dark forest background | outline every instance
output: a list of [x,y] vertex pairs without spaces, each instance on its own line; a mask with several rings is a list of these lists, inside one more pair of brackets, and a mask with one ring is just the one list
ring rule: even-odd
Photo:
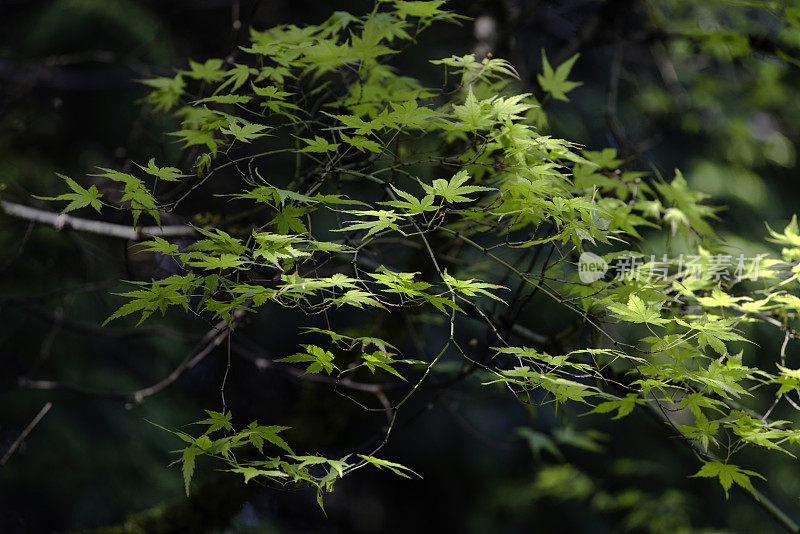
[[[135,329],[132,322],[98,327],[119,303],[111,294],[120,279],[147,279],[158,266],[124,242],[66,232],[0,216],[0,453],[6,451],[47,401],[51,409],[0,471],[0,532],[69,532],[120,524],[132,513],[149,518],[142,532],[558,532],[677,531],[687,525],[766,532],[774,526],[734,491],[729,502],[711,482],[686,477],[696,470],[694,458],[662,438],[656,424],[645,419],[603,422],[602,435],[597,432],[598,419],[571,417],[547,409],[528,414],[511,400],[469,381],[447,390],[426,389],[402,418],[388,450],[392,458],[416,469],[425,479],[409,481],[374,471],[343,479],[327,502],[328,519],[314,507],[314,494],[247,485],[199,465],[197,490],[187,502],[178,469],[168,467],[175,440],[146,421],[177,427],[194,419],[201,409],[217,405],[224,358],[209,358],[164,392],[137,406],[78,392],[31,391],[21,386],[20,377],[56,379],[106,390],[132,391],[168,374],[205,331],[205,324],[176,316]],[[800,138],[800,75],[790,58],[800,44],[800,38],[775,30],[775,11],[738,2],[506,1],[456,0],[446,6],[472,18],[459,25],[439,25],[423,34],[419,45],[393,62],[399,71],[436,85],[438,72],[427,60],[472,53],[508,58],[518,69],[525,91],[541,94],[536,84],[543,49],[554,64],[581,53],[570,78],[583,82],[568,102],[546,102],[550,121],[541,128],[596,150],[612,147],[631,169],[669,176],[679,166],[691,184],[729,207],[720,213],[719,233],[747,256],[765,250],[763,220],[781,229],[799,202],[795,148]],[[53,195],[57,172],[81,177],[97,166],[121,169],[156,155],[161,162],[178,162],[179,148],[164,132],[173,127],[140,103],[147,89],[137,82],[212,57],[229,57],[246,41],[249,28],[322,22],[336,9],[362,14],[373,6],[368,1],[247,0],[0,0],[0,186],[3,198],[31,203],[31,195]],[[294,440],[336,450],[338,443],[372,439],[376,419],[319,385],[259,367],[259,361],[297,344],[291,312],[268,316],[269,329],[247,329],[235,340],[243,357],[232,367],[228,388],[234,414],[288,424],[313,418],[315,425],[295,424]],[[764,466],[776,503],[800,512],[800,472],[788,456]],[[540,429],[560,429],[559,455],[546,451],[514,430],[532,422]],[[673,36],[674,23],[692,30],[724,27],[717,39]],[[540,330],[557,330],[558,317],[538,308],[530,311]],[[597,499],[629,490],[631,506],[605,506]],[[672,19],[661,21],[651,6],[663,7]]]

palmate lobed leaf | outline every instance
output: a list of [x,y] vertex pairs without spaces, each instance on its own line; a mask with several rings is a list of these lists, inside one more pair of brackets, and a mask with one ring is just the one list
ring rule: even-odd
[[33,197],[45,200],[66,200],[70,202],[67,205],[60,213],[64,214],[90,205],[94,210],[100,213],[102,205],[101,199],[102,195],[98,190],[96,186],[92,185],[88,189],[84,188],[72,179],[64,175],[56,173],[68,186],[73,192],[59,195],[55,197],[47,197],[37,196]]
[[420,478],[423,477],[409,468],[398,463],[370,456],[358,454],[358,456],[370,464],[380,469],[385,468],[402,477],[407,478],[411,478],[411,474],[415,475]]
[[742,469],[735,465],[722,462],[718,460],[705,462],[702,468],[692,477],[717,478],[724,490],[727,499],[729,495],[729,489],[734,483],[752,492],[754,489],[750,480],[751,475],[764,479],[764,477],[755,472]]
[[607,303],[607,307],[621,319],[629,322],[650,324],[657,325],[663,325],[668,324],[671,320],[661,317],[660,306],[648,304],[637,295],[631,294],[626,305],[613,302]]
[[188,177],[188,175],[182,174],[180,170],[174,167],[166,167],[160,168],[155,165],[155,158],[151,158],[146,167],[138,164],[137,165],[140,169],[160,180],[169,181],[178,181],[182,178]]
[[185,90],[186,84],[180,73],[171,78],[165,77],[141,80],[137,81],[154,89],[152,90],[145,100],[154,105],[154,112],[161,112],[170,110],[178,104]]
[[567,79],[574,64],[579,59],[579,54],[574,55],[561,64],[554,70],[551,66],[543,50],[542,51],[542,60],[543,72],[537,75],[538,84],[555,99],[564,101],[568,101],[566,94],[582,84],[582,82],[576,82],[568,81]]
[[232,121],[229,124],[228,128],[221,128],[220,132],[224,134],[233,136],[237,140],[241,142],[248,143],[253,140],[263,137],[268,134],[262,133],[269,128],[267,126],[258,124],[247,123],[240,125]]
[[636,405],[643,405],[646,401],[640,399],[638,395],[634,393],[629,393],[624,398],[607,401],[599,404],[586,414],[596,413],[603,414],[616,410],[618,412],[612,419],[619,419],[632,413]]
[[450,180],[438,179],[434,180],[430,186],[421,182],[420,183],[427,194],[441,197],[447,202],[453,204],[473,201],[476,199],[465,196],[474,193],[486,191],[491,191],[492,189],[487,187],[470,185],[464,185],[471,179],[469,174],[465,169],[456,173]]
[[299,139],[309,145],[299,151],[301,152],[318,153],[325,153],[333,151],[339,146],[339,143],[332,143],[320,136],[315,136],[314,140],[303,138]]
[[288,363],[309,363],[304,373],[307,374],[317,374],[323,371],[327,374],[331,374],[333,371],[338,369],[333,362],[335,356],[329,351],[327,351],[315,345],[302,345],[305,350],[305,352],[274,360],[275,362]]

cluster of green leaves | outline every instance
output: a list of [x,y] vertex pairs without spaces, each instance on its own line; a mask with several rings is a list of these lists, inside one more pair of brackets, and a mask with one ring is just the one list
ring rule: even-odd
[[[186,247],[159,237],[141,243],[145,249],[174,259],[181,272],[121,295],[129,299],[108,320],[139,312],[140,321],[174,306],[229,323],[233,312],[273,305],[317,314],[347,306],[384,316],[408,307],[437,312],[449,330],[447,343],[424,362],[404,358],[387,342],[327,330],[328,346],[309,344],[275,362],[302,365],[304,374],[332,374],[337,381],[365,370],[406,381],[396,365],[428,365],[392,412],[414,393],[444,352],[451,350],[525,403],[585,403],[593,413],[621,418],[641,409],[659,414],[670,430],[695,448],[703,463],[697,477],[716,477],[726,492],[734,483],[752,492],[751,473],[731,461],[747,445],[787,453],[800,434],[789,421],[771,421],[739,404],[757,392],[779,386],[776,402],[800,394],[800,377],[779,354],[774,370],[745,365],[742,330],[755,321],[774,326],[790,337],[800,311],[800,301],[789,292],[796,287],[800,246],[796,221],[772,238],[785,247],[780,259],[762,261],[758,288],[741,277],[719,278],[706,273],[690,280],[673,271],[653,280],[641,270],[620,279],[579,282],[572,261],[588,247],[606,247],[608,261],[641,253],[623,248],[651,229],[682,238],[708,263],[718,246],[709,223],[715,212],[704,195],[690,189],[678,170],[670,181],[623,169],[614,149],[591,151],[541,131],[542,103],[516,89],[516,73],[506,60],[465,55],[432,61],[447,71],[445,87],[435,90],[397,72],[387,63],[432,22],[458,20],[437,1],[380,1],[372,12],[361,18],[339,11],[321,25],[253,31],[241,64],[212,59],[169,77],[146,81],[153,109],[181,121],[176,136],[194,163],[193,172],[147,163],[143,178],[104,168],[99,176],[120,184],[134,226],[144,213],[159,222],[159,211],[176,211],[184,197],[240,163],[255,165],[264,158],[292,158],[295,175],[263,178],[259,171],[238,171],[242,190],[224,193],[234,204],[246,203],[259,220],[244,228],[236,220],[196,228],[199,238]],[[361,464],[295,455],[277,434],[285,428],[252,425],[234,432],[229,414],[212,414],[207,432],[198,438],[178,433],[190,446],[181,451],[185,477],[191,476],[196,455],[214,456],[245,477],[311,483],[322,495],[337,478],[366,462],[404,475],[402,466],[364,455]],[[576,321],[595,333],[594,342],[554,356],[537,347],[513,346],[493,324],[523,307],[502,293],[510,280],[520,292],[538,293],[576,314]],[[483,321],[495,336],[495,358],[468,353],[455,340],[455,325],[471,317]],[[382,260],[381,251],[393,240],[425,252],[427,272],[406,272]],[[568,80],[577,56],[553,68],[546,59],[539,83],[555,99],[565,100],[577,84]],[[72,192],[55,198],[70,201],[65,211],[111,202],[67,179]],[[237,459],[233,450],[249,445],[261,452],[265,441],[289,454],[255,461]],[[171,203],[157,200],[156,184],[178,180],[187,192]],[[558,260],[544,264],[539,275],[516,266],[543,249]],[[607,322],[624,324],[625,339],[617,339]],[[356,362],[342,363],[340,352],[355,353]],[[454,245],[449,256],[442,251],[442,242]],[[212,440],[211,432],[228,432]]]
[[349,461],[350,454],[338,460],[312,455],[296,455],[287,442],[279,434],[291,428],[286,426],[264,426],[253,420],[244,430],[233,431],[231,412],[223,413],[207,410],[208,418],[194,423],[205,427],[203,433],[196,437],[186,432],[170,430],[156,425],[183,440],[188,446],[176,451],[181,457],[175,462],[181,464],[186,493],[189,494],[197,458],[205,456],[229,463],[228,471],[243,475],[245,483],[255,480],[284,485],[308,484],[316,488],[318,504],[324,511],[323,498],[324,493],[332,491],[335,482],[349,472],[366,465],[389,469],[400,476],[407,477],[415,472],[397,463],[366,455],[358,455],[357,459]]

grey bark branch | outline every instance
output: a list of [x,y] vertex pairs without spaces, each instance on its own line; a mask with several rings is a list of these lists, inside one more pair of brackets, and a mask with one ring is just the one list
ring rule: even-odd
[[138,229],[130,226],[88,219],[79,218],[64,214],[59,214],[15,203],[0,200],[0,211],[10,216],[49,225],[60,231],[66,228],[74,230],[124,239],[137,240],[147,236],[187,236],[196,234],[195,229],[188,225],[145,226]]

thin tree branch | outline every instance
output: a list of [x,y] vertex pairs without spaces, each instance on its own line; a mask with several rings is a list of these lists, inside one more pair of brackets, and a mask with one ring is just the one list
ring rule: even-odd
[[155,395],[166,389],[174,383],[184,374],[202,361],[229,336],[231,330],[242,318],[245,312],[241,310],[235,310],[232,315],[231,324],[221,321],[211,330],[204,337],[200,344],[203,348],[196,353],[192,352],[167,376],[155,384],[130,393],[95,389],[83,386],[58,381],[42,380],[32,380],[25,377],[18,379],[17,383],[19,387],[27,389],[68,391],[85,395],[103,398],[124,400],[134,406],[141,404],[145,398]]
[[34,418],[25,428],[22,432],[9,448],[0,461],[0,465],[5,465],[21,444],[52,407],[52,403],[48,401]]
[[188,225],[146,226],[137,229],[130,226],[79,218],[64,214],[59,214],[15,203],[0,200],[0,211],[10,216],[53,226],[57,230],[69,229],[124,239],[137,240],[145,236],[187,236],[196,234],[195,229]]

